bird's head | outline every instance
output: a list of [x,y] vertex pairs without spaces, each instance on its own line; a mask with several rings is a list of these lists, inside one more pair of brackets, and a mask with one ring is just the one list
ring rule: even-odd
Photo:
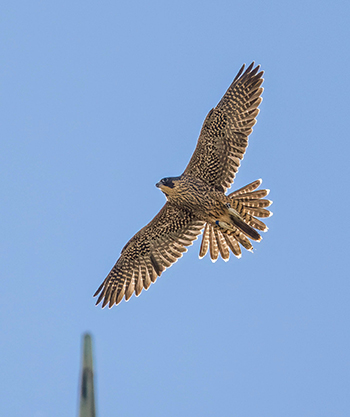
[[172,195],[176,193],[177,183],[180,177],[167,177],[169,178],[164,178],[159,181],[156,185],[156,187],[160,188],[161,190],[167,197]]

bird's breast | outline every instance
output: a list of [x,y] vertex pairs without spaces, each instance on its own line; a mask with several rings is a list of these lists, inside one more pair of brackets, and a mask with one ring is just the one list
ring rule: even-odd
[[210,217],[218,215],[223,211],[223,204],[221,200],[225,199],[225,195],[222,193],[212,189],[210,186],[199,180],[188,178],[184,178],[178,185],[176,191],[173,195],[168,197],[173,203],[179,206],[185,207],[196,213],[201,218],[204,220],[210,213]]

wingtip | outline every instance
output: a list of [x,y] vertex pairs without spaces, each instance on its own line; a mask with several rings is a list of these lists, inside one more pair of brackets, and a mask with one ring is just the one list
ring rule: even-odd
[[[99,292],[102,290],[102,284],[101,286],[97,291],[94,296],[96,296],[100,293],[100,294],[95,304],[96,306],[100,304],[103,299],[105,295],[105,291]],[[102,306],[103,309],[105,305],[105,301],[104,299]]]
[[255,61],[252,61],[250,65],[247,67],[246,72],[247,73],[249,73],[251,71],[255,64]]
[[103,288],[104,284],[104,281],[98,288],[94,294],[93,297],[95,297],[100,293]]
[[107,307],[106,306],[109,302],[108,298],[106,298],[103,300],[102,307],[103,308]]

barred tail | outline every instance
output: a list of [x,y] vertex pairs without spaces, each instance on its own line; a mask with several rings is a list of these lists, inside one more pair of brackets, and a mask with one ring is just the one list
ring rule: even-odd
[[199,255],[200,258],[204,257],[209,249],[211,260],[215,262],[220,254],[226,262],[229,258],[230,249],[236,257],[241,258],[241,250],[240,245],[252,252],[253,247],[248,238],[258,241],[261,240],[260,234],[254,229],[265,232],[268,230],[267,226],[260,220],[255,217],[265,218],[269,217],[273,214],[267,209],[273,202],[264,198],[269,194],[269,190],[256,190],[261,184],[263,180],[257,180],[228,195],[232,200],[231,207],[237,211],[242,219],[236,217],[232,219],[237,226],[235,231],[224,231],[217,226],[207,223],[204,230]]

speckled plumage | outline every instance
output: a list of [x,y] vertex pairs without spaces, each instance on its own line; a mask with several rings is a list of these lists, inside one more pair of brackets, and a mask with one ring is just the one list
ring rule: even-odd
[[262,181],[260,179],[228,195],[224,194],[231,185],[237,172],[246,149],[249,135],[256,120],[262,92],[263,72],[252,63],[244,73],[244,64],[229,88],[217,106],[209,112],[204,122],[195,151],[187,167],[181,176],[162,179],[157,185],[167,197],[167,202],[158,214],[125,245],[118,260],[113,268],[94,295],[99,295],[96,305],[103,300],[102,306],[118,304],[124,299],[128,300],[134,292],[138,296],[143,288],[147,289],[167,267],[169,267],[181,256],[204,229],[199,257],[203,257],[209,249],[211,259],[215,262],[220,254],[227,261],[231,250],[237,258],[241,256],[240,245],[252,251],[252,245],[249,239],[259,241],[261,237],[257,230],[266,231],[267,227],[258,217],[267,217],[272,214],[266,209],[272,202],[263,198],[268,194],[268,190],[257,190]]

